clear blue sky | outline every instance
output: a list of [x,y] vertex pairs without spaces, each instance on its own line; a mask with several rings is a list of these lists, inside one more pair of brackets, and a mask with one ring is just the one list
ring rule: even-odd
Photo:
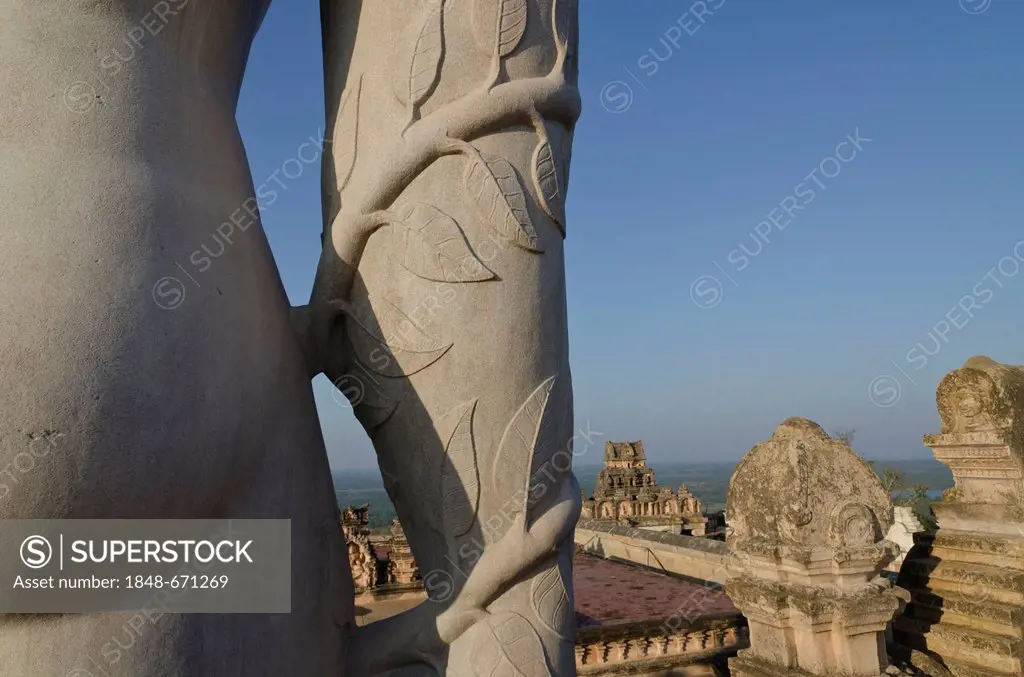
[[[568,205],[567,259],[572,363],[578,424],[612,439],[643,439],[653,460],[736,460],[787,416],[808,416],[827,428],[856,427],[856,448],[871,459],[928,457],[920,436],[939,430],[933,395],[940,378],[975,353],[1024,364],[1024,245],[1013,247],[1024,238],[1024,2],[1016,0],[706,0],[715,14],[695,19],[690,0],[581,0],[581,85],[585,108],[576,136]],[[278,0],[271,8],[253,49],[238,114],[257,185],[324,127],[318,1]],[[262,215],[291,301],[306,303],[318,257],[320,224],[319,166],[311,164]],[[314,385],[332,464],[338,469],[375,466],[373,451],[348,409],[336,404],[323,377]],[[861,141],[835,148],[858,129]]]

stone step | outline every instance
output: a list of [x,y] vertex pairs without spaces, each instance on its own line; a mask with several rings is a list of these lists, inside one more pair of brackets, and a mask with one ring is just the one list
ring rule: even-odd
[[945,624],[971,627],[992,633],[1012,637],[1024,637],[1024,606],[1000,603],[986,600],[982,601],[951,591],[946,591],[939,593],[923,589],[911,591],[912,601],[904,614],[918,619],[931,622],[943,621]]
[[984,565],[1024,572],[1024,560],[1016,557],[1007,557],[981,552],[968,552],[936,547],[931,552],[931,556],[940,560],[955,561],[977,565]]
[[963,532],[940,533],[936,537],[930,550],[930,556],[939,558],[1002,567],[1024,571],[1024,538],[1014,538],[1003,536],[993,536]]
[[1024,674],[1024,639],[993,635],[958,626],[949,626],[941,622],[934,624],[906,616],[899,616],[893,623],[894,639],[904,646],[940,656],[944,659],[953,659],[968,667],[1015,675]]
[[1024,557],[1024,531],[1015,537],[1003,535],[989,534],[943,529],[938,532],[929,543],[931,547],[942,547],[962,551],[985,552],[996,555],[1011,557]]
[[1024,571],[1002,567],[940,559],[935,557],[924,557],[905,561],[900,576],[900,585],[911,590],[924,588],[936,591],[953,592],[980,602],[991,601],[1007,604],[1024,604]]
[[944,666],[950,673],[954,677],[1020,677],[1021,672],[1016,672],[998,671],[979,667],[952,659],[944,659],[942,662]]

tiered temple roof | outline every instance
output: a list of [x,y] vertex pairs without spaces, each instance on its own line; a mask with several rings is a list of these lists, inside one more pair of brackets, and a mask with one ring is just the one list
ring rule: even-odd
[[653,469],[647,466],[643,441],[625,442],[609,442],[605,444],[604,467],[598,474],[593,496],[584,500],[583,515],[585,519],[611,520],[659,530],[677,530],[699,536],[704,535],[707,520],[702,503],[682,484],[677,492],[668,487],[659,486]]

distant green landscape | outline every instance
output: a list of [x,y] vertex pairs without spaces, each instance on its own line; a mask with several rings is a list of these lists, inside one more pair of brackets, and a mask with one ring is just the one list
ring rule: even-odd
[[[650,462],[660,485],[677,489],[683,483],[704,503],[706,511],[715,512],[724,509],[729,480],[736,464],[727,463]],[[334,473],[334,484],[339,507],[370,504],[370,527],[378,531],[388,526],[396,513],[384,489],[379,473],[374,470],[352,470]],[[946,466],[933,459],[911,460],[876,461],[874,465],[876,472],[881,473],[888,468],[901,473],[907,486],[919,484],[928,487],[931,499],[937,500],[943,491],[953,485],[951,474]],[[580,464],[573,469],[586,495],[591,495],[600,465]]]

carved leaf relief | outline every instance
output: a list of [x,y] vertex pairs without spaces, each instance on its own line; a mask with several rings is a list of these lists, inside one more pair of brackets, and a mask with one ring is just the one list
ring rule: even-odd
[[468,155],[469,161],[464,177],[465,184],[483,217],[496,228],[500,235],[515,242],[516,245],[530,251],[541,252],[536,231],[530,218],[522,185],[515,170],[509,162],[503,158],[483,155],[475,152]]
[[518,614],[510,613],[487,616],[473,627],[472,631],[475,636],[470,654],[474,656],[473,669],[477,677],[549,677],[549,672],[545,657],[543,646],[537,633],[525,618]]
[[565,52],[565,72],[568,82],[575,85],[578,78],[578,65],[576,61],[578,49],[578,0],[553,0],[553,18],[556,47]]
[[[571,398],[565,396],[564,391],[554,389],[555,383],[552,388],[553,395],[547,404],[547,408],[531,462],[531,476],[527,492],[527,510],[535,507],[548,493],[557,489],[558,483],[562,481],[566,468],[559,468],[553,461],[557,439],[554,432],[547,429],[556,426],[560,421],[568,420],[571,409]],[[561,411],[555,419],[558,402],[562,404]]]
[[440,359],[453,346],[428,335],[394,305],[382,298],[373,303],[376,313],[369,308],[359,311],[346,307],[343,312],[353,321],[348,322],[348,339],[359,361],[369,370],[386,377],[399,378],[417,373]]
[[351,176],[356,160],[362,76],[361,74],[353,86],[343,94],[334,133],[333,160],[338,191],[344,188]]
[[411,109],[422,104],[435,88],[440,78],[444,53],[443,10],[443,0],[433,0],[428,3],[427,15],[412,45],[411,56],[399,59],[394,82],[396,95],[400,101]]
[[531,591],[533,609],[539,621],[549,632],[562,639],[569,639],[564,632],[564,628],[569,608],[569,599],[564,580],[556,560],[548,569],[534,578]]
[[533,175],[541,205],[556,224],[564,237],[566,233],[564,201],[564,180],[555,160],[550,142],[545,138],[537,145],[533,157]]
[[495,54],[499,57],[505,57],[511,54],[518,46],[526,32],[528,13],[528,0],[476,0],[473,9],[473,21],[478,42],[487,54]]
[[350,398],[356,418],[367,432],[372,436],[374,432],[389,420],[397,408],[398,402],[384,394],[377,385],[372,383],[359,383],[359,390],[354,398]]
[[527,484],[532,474],[533,461],[539,450],[538,444],[545,436],[544,429],[553,420],[548,403],[556,379],[554,375],[547,379],[533,392],[516,413],[506,429],[501,439],[493,468],[493,485],[498,496],[510,496],[524,488],[529,488]]
[[[445,431],[453,429],[446,443],[446,454],[442,461],[440,484],[442,496],[442,513],[446,531],[455,536],[461,536],[469,530],[476,518],[480,492],[478,468],[473,430],[473,419],[477,400],[473,400],[446,414],[438,424],[438,430]],[[451,428],[451,420],[455,420],[454,429]]]
[[575,7],[573,5],[575,0],[552,0],[554,5],[552,10],[554,21],[554,25],[553,29],[557,48],[563,50],[569,51],[573,45],[573,37],[572,33],[574,26],[573,20]]
[[471,251],[462,231],[453,218],[428,203],[417,203],[399,213],[400,220],[391,224],[391,253],[406,270],[422,278],[443,282],[471,282],[489,280],[495,277]]

